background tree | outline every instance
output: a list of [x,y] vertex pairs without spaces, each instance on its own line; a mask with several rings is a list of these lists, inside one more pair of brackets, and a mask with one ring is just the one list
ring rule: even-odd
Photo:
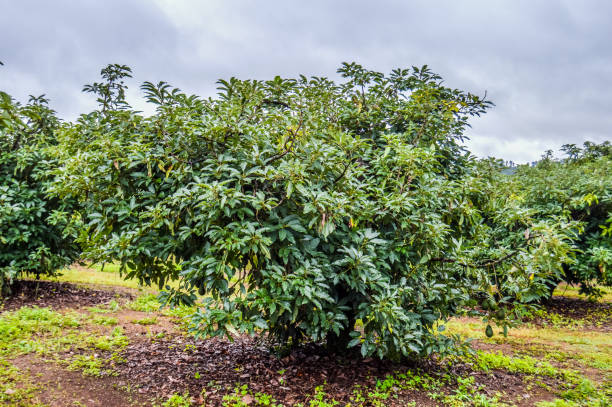
[[48,194],[48,189],[54,178],[50,171],[57,169],[57,162],[51,154],[49,148],[56,144],[54,132],[60,124],[53,111],[47,105],[47,101],[43,96],[30,98],[28,105],[21,105],[13,100],[8,94],[0,91],[0,294],[8,294],[12,280],[21,274],[46,275],[53,275],[61,268],[73,262],[81,252],[74,241],[78,228],[78,219],[72,216],[72,203],[68,200],[61,200]]
[[582,149],[574,145],[564,145],[562,149],[568,155],[568,159],[554,160],[550,157],[543,159],[534,167],[520,166],[514,180],[519,188],[515,192],[520,195],[523,205],[533,212],[533,217],[545,220],[564,218],[579,223],[580,229],[568,236],[575,246],[573,258],[565,264],[563,274],[551,282],[551,291],[561,281],[580,285],[581,292],[587,295],[596,297],[601,294],[596,285],[612,285],[612,145],[608,142],[597,144],[587,141]]

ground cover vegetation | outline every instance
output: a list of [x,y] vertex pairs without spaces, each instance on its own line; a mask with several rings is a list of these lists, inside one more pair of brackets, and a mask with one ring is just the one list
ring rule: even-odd
[[[53,283],[36,293],[26,284],[15,288],[0,317],[0,399],[5,405],[20,406],[190,406],[473,406],[607,406],[610,402],[612,371],[610,331],[612,318],[610,301],[598,303],[558,296],[528,318],[524,325],[510,330],[507,337],[496,335],[489,338],[484,331],[485,323],[478,318],[467,316],[450,319],[448,330],[474,339],[475,354],[424,359],[417,362],[393,363],[387,360],[329,353],[324,347],[309,344],[298,347],[290,355],[280,358],[254,338],[244,335],[231,342],[223,339],[196,339],[185,330],[196,307],[161,308],[156,296],[119,286],[110,291],[108,285],[73,286],[63,276],[63,283]],[[584,311],[577,314],[561,304],[571,300]]]

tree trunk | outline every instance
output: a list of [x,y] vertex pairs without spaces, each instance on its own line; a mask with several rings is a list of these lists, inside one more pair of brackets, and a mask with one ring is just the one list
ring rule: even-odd
[[347,315],[348,319],[348,323],[346,327],[340,331],[338,335],[334,332],[330,332],[327,336],[326,347],[329,352],[339,354],[346,353],[349,343],[351,339],[350,333],[354,331],[356,321],[354,313],[351,311],[349,315]]

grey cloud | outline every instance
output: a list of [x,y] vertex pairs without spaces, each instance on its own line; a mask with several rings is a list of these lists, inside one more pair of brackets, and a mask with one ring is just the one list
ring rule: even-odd
[[[58,111],[68,117],[83,109],[89,99],[79,94],[82,85],[95,79],[100,68],[108,62],[126,63],[134,68],[136,79],[134,85],[144,80],[165,80],[190,92],[206,95],[213,95],[217,78],[230,76],[268,78],[277,74],[292,76],[300,73],[334,77],[340,62],[354,60],[370,68],[386,72],[393,68],[426,64],[444,77],[448,85],[482,94],[485,90],[497,106],[483,118],[474,119],[469,146],[480,156],[494,155],[521,162],[537,159],[545,148],[557,148],[566,142],[581,143],[587,139],[600,142],[611,138],[612,50],[610,46],[612,3],[593,1],[582,2],[514,1],[347,1],[266,1],[231,0],[198,2],[177,0],[81,2],[5,1],[1,9],[9,11],[0,16],[0,59],[8,64],[0,70],[0,87],[21,98],[29,93],[48,93]],[[136,98],[140,92],[133,86],[129,97]]]
[[144,1],[129,2],[111,1],[23,1],[4,1],[1,8],[4,12],[0,14],[0,36],[2,40],[0,58],[6,65],[0,73],[1,87],[20,99],[31,93],[38,94],[44,93],[51,97],[54,107],[71,117],[82,109],[80,103],[87,99],[78,96],[83,85],[97,79],[100,68],[109,63],[124,63],[146,72],[148,67],[158,65],[165,59],[173,59],[176,46],[177,31],[168,23],[164,14]]

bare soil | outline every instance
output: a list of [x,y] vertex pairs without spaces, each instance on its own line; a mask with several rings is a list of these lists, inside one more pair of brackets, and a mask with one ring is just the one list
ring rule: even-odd
[[51,407],[62,407],[80,405],[91,407],[137,406],[148,405],[148,399],[137,392],[129,392],[120,385],[121,381],[113,377],[92,378],[83,376],[80,372],[66,370],[54,362],[41,360],[34,355],[27,355],[11,360],[11,363],[23,373],[27,374],[34,379],[39,389],[37,396],[39,402]]

